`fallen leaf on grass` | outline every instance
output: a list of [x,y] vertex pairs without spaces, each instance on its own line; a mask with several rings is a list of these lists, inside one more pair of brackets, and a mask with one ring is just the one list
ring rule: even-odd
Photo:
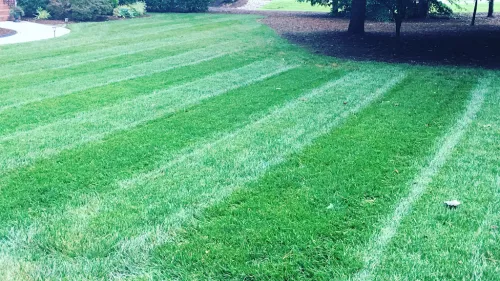
[[450,201],[445,201],[444,203],[447,207],[454,208],[458,207],[461,203],[460,201],[456,200],[452,200]]

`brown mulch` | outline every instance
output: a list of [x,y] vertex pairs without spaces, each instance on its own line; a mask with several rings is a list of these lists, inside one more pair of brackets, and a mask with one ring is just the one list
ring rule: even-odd
[[[309,48],[313,52],[345,59],[368,61],[378,61],[396,63],[408,63],[412,64],[469,66],[491,68],[500,68],[500,18],[486,18],[486,14],[478,14],[476,21],[476,26],[470,26],[470,17],[463,16],[452,19],[432,19],[404,22],[402,29],[402,35],[399,39],[394,36],[394,23],[388,22],[367,22],[365,28],[365,35],[351,35],[346,32],[349,20],[345,19],[332,18],[324,13],[264,12],[260,11],[256,14],[266,15],[261,21],[274,29],[281,35],[296,44]],[[226,10],[217,12],[232,12]]]
[[5,37],[6,37],[16,34],[17,32],[13,30],[2,28],[0,28],[0,38]]

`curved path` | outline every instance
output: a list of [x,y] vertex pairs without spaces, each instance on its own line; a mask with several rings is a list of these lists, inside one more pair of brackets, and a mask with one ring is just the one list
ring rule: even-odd
[[0,45],[27,42],[48,39],[65,35],[71,32],[69,29],[62,27],[56,27],[55,34],[53,26],[46,25],[35,23],[25,21],[16,23],[16,22],[7,21],[5,22],[0,22],[0,28],[4,28],[14,30],[17,32],[16,34],[8,37],[0,38]]
[[270,0],[248,0],[246,4],[236,9],[249,10],[257,10],[269,3],[272,1]]

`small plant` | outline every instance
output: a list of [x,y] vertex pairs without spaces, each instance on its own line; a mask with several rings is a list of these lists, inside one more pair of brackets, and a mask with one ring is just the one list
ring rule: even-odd
[[117,17],[128,18],[133,18],[135,17],[144,15],[146,12],[146,3],[144,2],[135,2],[135,3],[127,5],[120,5],[113,10],[113,15]]
[[24,11],[21,7],[17,6],[13,7],[12,7],[9,12],[11,17],[13,18],[15,22],[19,22],[21,19],[21,17],[25,15]]
[[140,2],[140,1],[129,5],[130,9],[131,7],[133,11],[134,11],[136,16],[143,16],[145,13],[146,15],[146,3],[144,2]]
[[121,5],[119,6],[113,10],[113,15],[117,17],[126,18],[132,18],[134,17],[134,13],[133,12],[128,6],[124,5]]
[[30,17],[35,17],[36,15],[37,8],[40,7],[46,9],[46,7],[50,1],[48,0],[17,0],[17,6],[21,6],[25,12],[25,16]]
[[39,20],[45,20],[50,18],[51,17],[50,13],[46,10],[45,10],[40,7],[36,10],[36,19]]

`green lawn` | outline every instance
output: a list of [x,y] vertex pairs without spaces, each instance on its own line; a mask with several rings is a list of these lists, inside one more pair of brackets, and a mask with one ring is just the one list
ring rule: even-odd
[[[33,43],[1,47],[0,108],[0,270],[1,280],[428,280],[495,280],[500,274],[500,80],[498,71],[445,67],[428,67],[342,61],[313,55],[277,37],[274,31],[259,23],[256,16],[203,14],[157,14],[148,18],[100,23],[72,24],[70,36]],[[447,209],[442,202],[453,198],[464,202],[458,209]]]
[[[450,7],[452,8],[455,13],[465,13],[470,14],[472,15],[474,8],[474,3],[468,2],[466,3],[461,3],[460,2],[459,7],[451,5]],[[480,1],[479,3],[478,1],[477,13],[487,13],[488,11],[488,2],[484,1]]]
[[[265,5],[260,9],[265,10],[269,10],[292,11],[299,11],[322,12],[330,12],[330,7],[317,5],[311,6],[309,2],[300,2],[296,0],[272,0],[271,2]],[[450,6],[454,11],[456,13],[472,13],[474,8],[474,3],[469,2],[465,3],[459,3],[459,6],[451,5]],[[478,2],[478,6],[477,13],[486,13],[488,10],[488,2],[484,1]]]
[[293,11],[300,11],[321,12],[330,12],[330,7],[317,5],[313,6],[308,2],[299,2],[296,0],[272,0],[271,2],[265,5],[260,9],[265,10],[270,10]]

